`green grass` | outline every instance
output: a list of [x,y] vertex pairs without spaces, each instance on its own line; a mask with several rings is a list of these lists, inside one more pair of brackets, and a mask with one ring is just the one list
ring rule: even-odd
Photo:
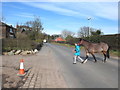
[[120,57],[120,51],[118,50],[110,50],[110,53],[111,55]]

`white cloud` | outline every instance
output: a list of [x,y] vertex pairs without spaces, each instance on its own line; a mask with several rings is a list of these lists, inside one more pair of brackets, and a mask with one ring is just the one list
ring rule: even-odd
[[117,34],[118,32],[118,27],[112,26],[108,26],[101,28],[102,32],[103,30],[105,34],[114,34],[112,33]]
[[34,18],[34,14],[26,13],[18,13],[14,15],[17,16],[27,18]]
[[35,7],[46,10],[51,11],[58,14],[67,16],[80,17],[78,18],[82,17],[85,18],[90,17],[88,16],[98,19],[96,18],[100,18],[99,17],[108,19],[113,20],[117,20],[118,18],[118,4],[114,2],[115,3],[110,2],[112,3],[106,2],[108,3],[93,2],[95,3],[91,2],[93,3],[89,2],[90,3],[86,2],[88,3],[83,2],[85,3],[75,3],[77,2],[71,3],[58,3],[54,2],[56,3],[26,3],[24,4],[30,5],[34,7]]
[[11,5],[10,7],[12,7],[18,9],[23,9],[25,8],[21,7]]
[[100,11],[95,10],[97,11],[95,11],[97,16],[98,16],[109,19],[114,20],[118,20],[118,4],[116,3],[117,4],[113,3],[108,4],[110,3],[106,4],[103,3],[104,4],[100,3],[102,4],[97,4],[98,7],[96,8],[100,10]]
[[[60,7],[55,5],[56,4],[52,4],[48,3],[50,4],[46,3],[25,3],[34,7],[35,7],[39,8],[50,11],[63,15],[69,16],[73,16],[80,15],[80,13],[69,9],[63,8]],[[81,13],[81,15],[82,15],[82,14]]]
[[112,20],[117,20],[118,18],[118,3],[116,2],[83,2],[79,3],[73,2],[75,3],[67,3],[69,4],[65,3],[56,3],[57,5],[63,7],[68,8],[77,12],[82,13],[84,17],[89,17],[89,16],[93,18],[98,19],[100,17]]
[[49,29],[46,28],[43,32],[45,32],[45,33],[50,35],[57,34],[61,34],[61,30]]
[[11,8],[21,9],[25,9],[25,8],[18,6],[9,4],[9,6],[5,4],[0,5],[3,7],[11,7],[9,8],[13,7]]

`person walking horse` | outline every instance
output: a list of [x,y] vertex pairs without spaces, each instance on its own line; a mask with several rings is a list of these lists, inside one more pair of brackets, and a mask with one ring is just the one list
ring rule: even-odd
[[77,58],[81,60],[82,63],[83,61],[83,60],[80,56],[80,47],[76,42],[75,44],[75,49],[72,51],[76,52],[74,53],[73,64],[77,64],[76,63]]

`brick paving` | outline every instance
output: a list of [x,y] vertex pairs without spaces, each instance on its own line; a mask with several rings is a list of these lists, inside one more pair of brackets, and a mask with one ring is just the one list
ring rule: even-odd
[[27,59],[27,66],[28,64],[31,65],[32,68],[28,71],[25,77],[24,76],[25,81],[24,85],[21,87],[19,88],[67,88],[67,85],[64,79],[62,74],[59,69],[60,69],[59,66],[59,65],[55,60],[53,56],[53,54],[50,48],[45,46],[44,46],[39,53],[38,53],[34,56],[27,58],[31,61],[29,63]]

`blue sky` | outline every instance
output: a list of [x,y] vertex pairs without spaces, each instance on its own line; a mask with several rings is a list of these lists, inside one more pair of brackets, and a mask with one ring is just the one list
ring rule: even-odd
[[[8,24],[12,24],[14,27],[17,23],[19,24],[23,24],[27,21],[33,20],[34,19],[34,15],[36,16],[40,16],[41,20],[43,24],[44,29],[43,33],[44,32],[48,34],[60,34],[62,30],[66,29],[74,32],[77,33],[80,28],[80,27],[87,26],[91,25],[90,26],[97,29],[101,29],[104,34],[114,34],[118,33],[118,3],[116,2],[2,2],[2,14],[5,18],[5,22]],[[87,19],[89,17],[91,17],[90,24]]]

